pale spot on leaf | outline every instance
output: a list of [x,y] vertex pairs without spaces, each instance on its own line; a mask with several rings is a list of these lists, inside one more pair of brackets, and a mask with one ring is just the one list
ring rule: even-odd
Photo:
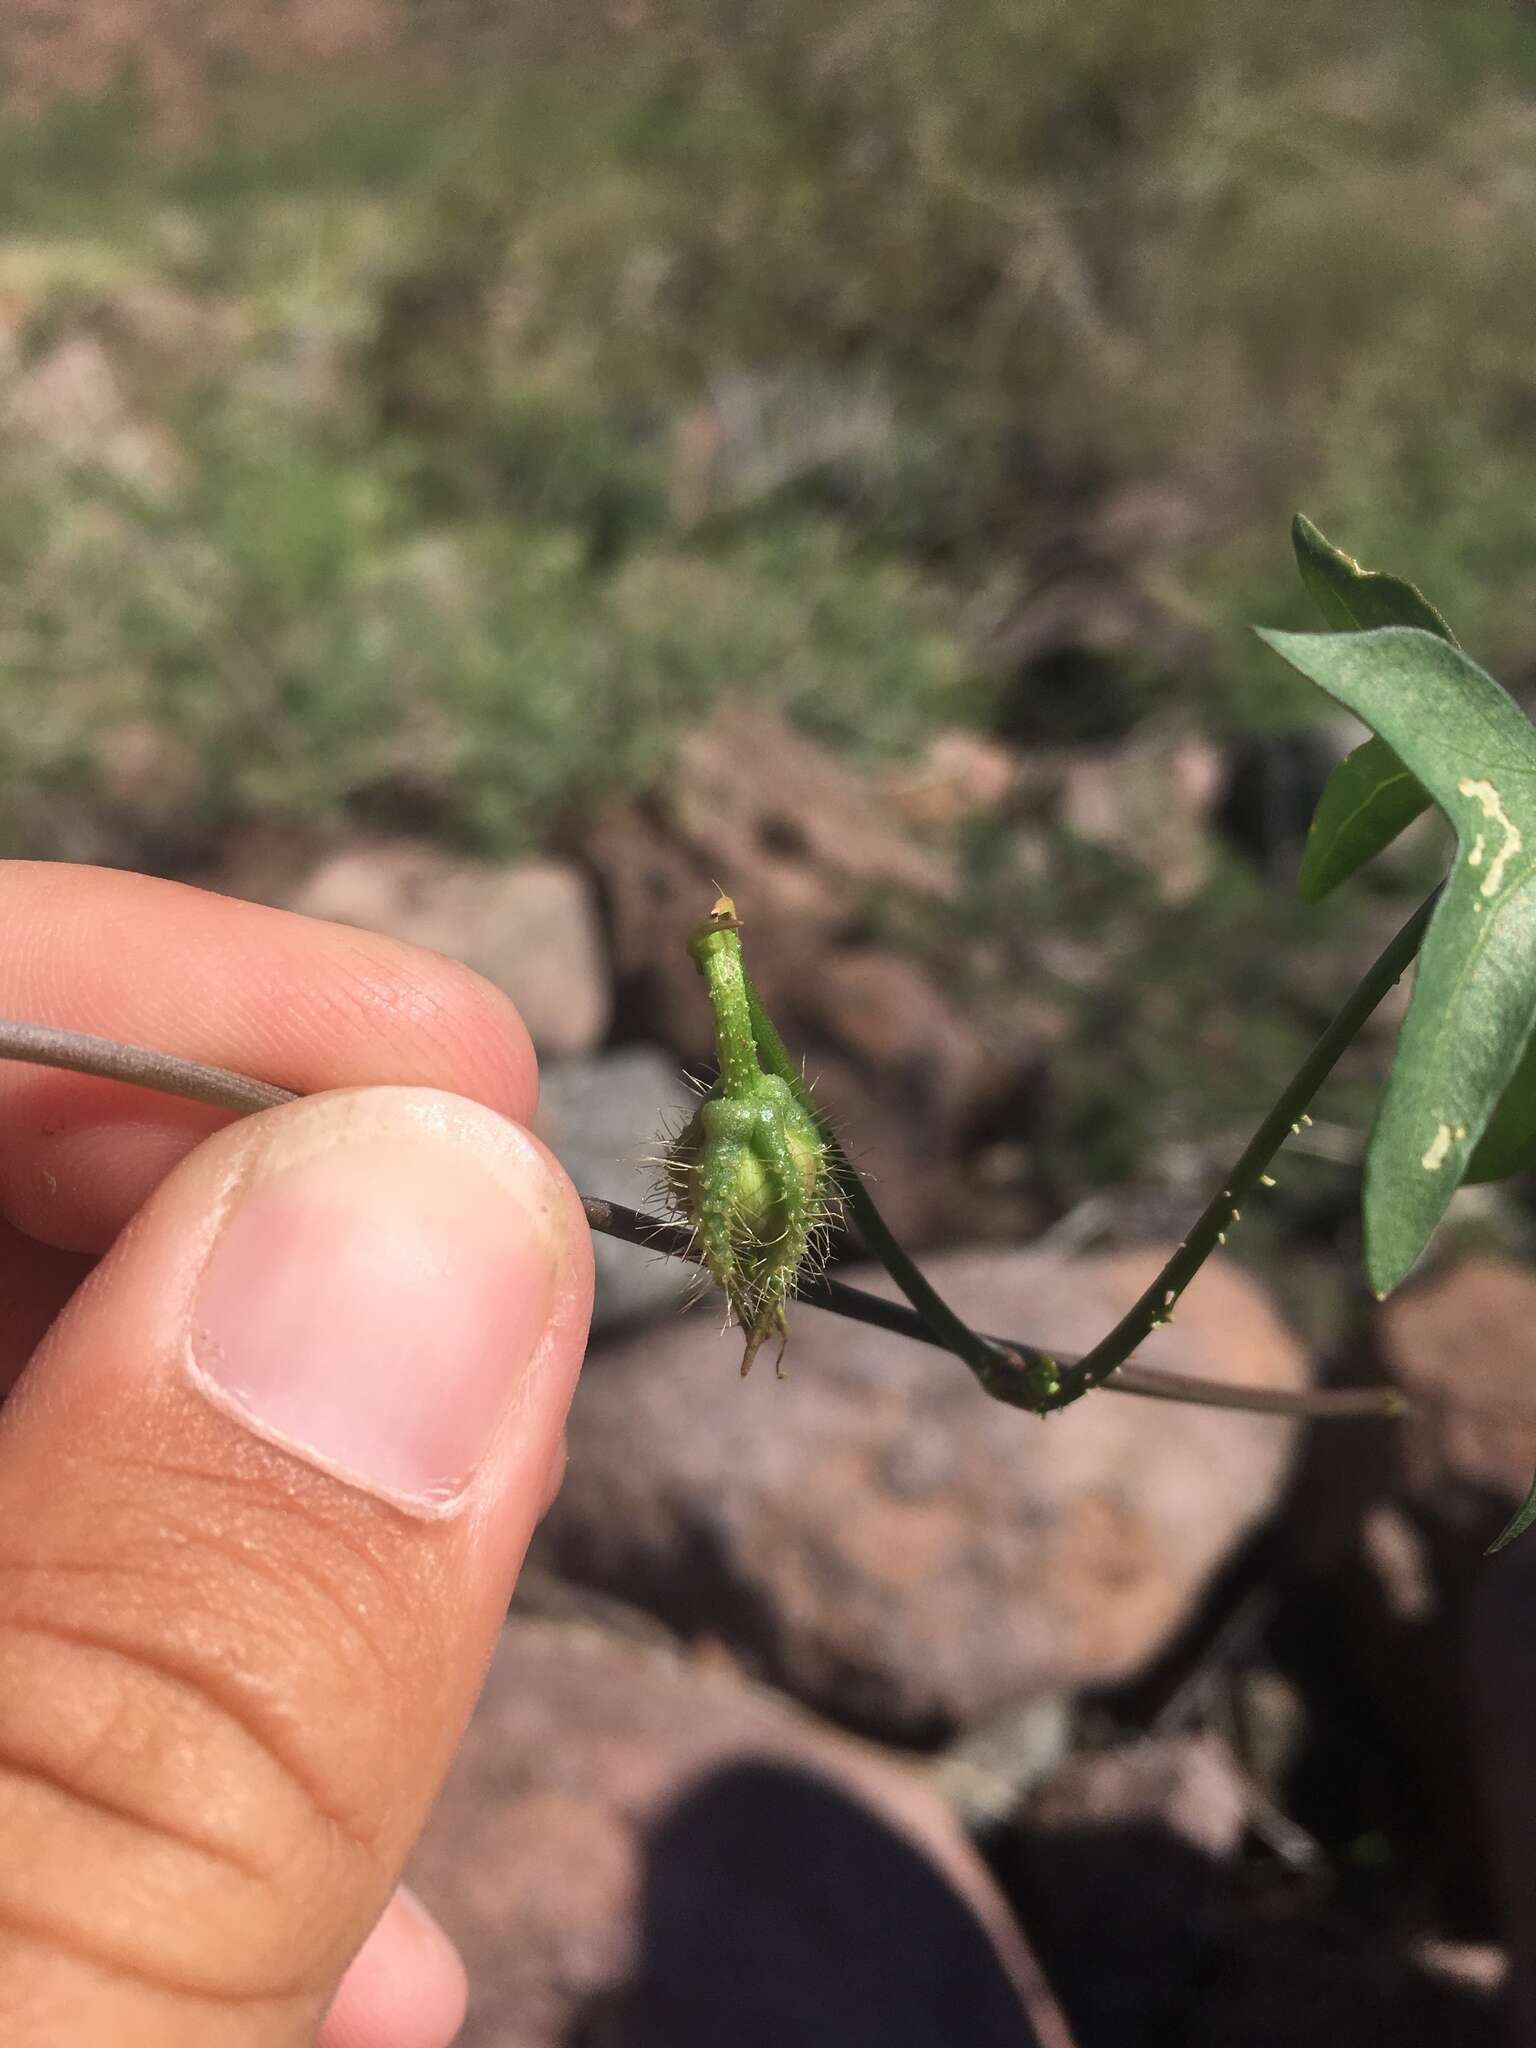
[[[1458,784],[1458,792],[1477,801],[1486,819],[1498,826],[1503,834],[1502,844],[1490,863],[1488,872],[1481,884],[1480,894],[1486,898],[1496,895],[1502,885],[1505,866],[1522,850],[1523,836],[1508,815],[1499,792],[1490,781],[1464,778]],[[1468,863],[1474,867],[1481,864],[1484,836],[1479,834]]]

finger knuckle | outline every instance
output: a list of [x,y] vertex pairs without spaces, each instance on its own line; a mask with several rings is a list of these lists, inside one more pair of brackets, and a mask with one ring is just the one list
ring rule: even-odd
[[329,1574],[304,1563],[298,1530],[257,1532],[246,1518],[225,1516],[124,1542],[0,1567],[0,1806],[8,1852],[0,1862],[0,1920],[175,1987],[213,1996],[287,1996],[322,1964],[329,1917],[316,1904],[374,1882],[381,1860],[375,1817],[390,1731],[381,1648]]

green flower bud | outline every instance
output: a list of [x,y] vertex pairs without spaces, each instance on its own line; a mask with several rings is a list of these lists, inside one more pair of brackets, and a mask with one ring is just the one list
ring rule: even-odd
[[769,1333],[778,1332],[781,1358],[787,1331],[786,1309],[802,1269],[819,1263],[838,1200],[829,1164],[829,1146],[814,1117],[783,1079],[762,1071],[752,1031],[735,906],[723,895],[690,941],[690,951],[704,977],[715,1019],[720,1078],[666,1154],[661,1189],[673,1212],[691,1226],[702,1263],[725,1293],[733,1317],[745,1331],[744,1375]]

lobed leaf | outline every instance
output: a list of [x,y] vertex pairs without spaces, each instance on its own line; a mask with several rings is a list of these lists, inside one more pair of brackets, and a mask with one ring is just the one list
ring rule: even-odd
[[[1315,903],[1375,856],[1427,807],[1432,798],[1384,740],[1376,736],[1352,752],[1335,769],[1323,791],[1312,820],[1297,880],[1302,899]],[[1334,545],[1302,514],[1295,515],[1291,537],[1302,579],[1329,625],[1335,631],[1356,632],[1391,626],[1418,627],[1456,645],[1447,623],[1411,584],[1381,572],[1369,571]]]
[[1470,1167],[1476,1148],[1520,1065],[1536,1019],[1536,729],[1502,688],[1449,641],[1417,627],[1390,627],[1355,634],[1260,633],[1268,645],[1374,729],[1445,812],[1457,835],[1457,855],[1424,939],[1411,1001],[1374,1129],[1366,1162],[1364,1211],[1367,1273],[1378,1295],[1388,1294],[1411,1269]]

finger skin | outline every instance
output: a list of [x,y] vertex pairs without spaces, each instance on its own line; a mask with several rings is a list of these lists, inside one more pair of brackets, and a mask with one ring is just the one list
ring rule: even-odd
[[[518,1408],[457,1514],[423,1520],[330,1477],[205,1401],[182,1367],[191,1282],[243,1157],[272,1120],[328,1114],[325,1097],[222,1130],[171,1172],[76,1294],[0,1416],[0,2038],[20,2048],[74,2039],[166,2048],[295,2048],[312,2042],[349,1961],[385,1907],[472,1705],[524,1547],[546,1495],[590,1309],[590,1247],[575,1190],[546,1162],[564,1244],[548,1337]],[[363,1020],[332,1012],[326,1028],[293,1033],[289,1068],[257,1057],[258,1019],[226,1012],[209,1037],[162,1033],[168,1047],[310,1086],[327,1058],[383,1060]],[[432,1009],[408,1065],[469,1059],[477,1035],[431,1029]],[[157,1033],[88,1013],[42,1017],[129,1037]],[[293,938],[294,975],[325,970],[324,942]],[[519,1056],[503,1051],[498,1094],[516,1094]]]
[[467,2006],[467,1986],[462,1960],[442,1929],[408,1889],[402,1885],[349,1968],[320,2032],[318,2048],[448,2048],[463,2025]]
[[[345,1085],[422,1084],[463,1093],[526,1124],[537,1106],[536,1064],[527,1032],[506,996],[458,962],[375,935],[116,870],[0,861],[0,1015],[117,1038],[225,1066],[303,1092]],[[45,1243],[76,1252],[101,1252],[178,1158],[229,1118],[226,1113],[122,1084],[0,1060],[0,1218]]]

